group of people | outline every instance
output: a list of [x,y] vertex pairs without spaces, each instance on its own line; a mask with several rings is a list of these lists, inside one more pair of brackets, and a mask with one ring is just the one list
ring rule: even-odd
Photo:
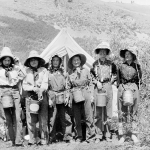
[[[38,144],[45,145],[58,141],[57,132],[61,133],[61,140],[68,143],[75,142],[79,143],[84,141],[88,143],[93,142],[98,143],[102,140],[111,140],[111,136],[114,131],[114,129],[111,123],[112,115],[113,95],[112,84],[117,83],[118,93],[118,109],[119,115],[118,122],[127,122],[128,111],[130,111],[130,116],[137,114],[139,98],[139,84],[142,75],[140,65],[136,63],[137,57],[132,48],[128,48],[120,51],[120,55],[124,60],[124,62],[118,66],[106,57],[112,52],[108,42],[101,42],[94,51],[100,57],[93,63],[93,67],[89,70],[83,66],[86,62],[86,58],[85,54],[75,53],[68,59],[68,72],[65,71],[62,66],[63,60],[58,54],[52,55],[48,63],[42,58],[41,58],[37,51],[31,51],[23,66],[19,65],[16,60],[9,47],[4,47],[1,52],[0,57],[0,116],[6,124],[8,129],[8,133],[13,146],[22,146],[24,141],[23,132],[22,113],[24,112],[27,128],[27,132],[29,136],[28,143],[30,145]],[[129,106],[124,101],[124,92],[130,89],[133,100]],[[122,143],[126,140],[127,131],[119,135],[119,142]],[[138,142],[137,135],[132,132],[131,137],[135,142]],[[24,103],[25,112],[23,111],[22,103]],[[110,136],[105,136],[108,131]]]

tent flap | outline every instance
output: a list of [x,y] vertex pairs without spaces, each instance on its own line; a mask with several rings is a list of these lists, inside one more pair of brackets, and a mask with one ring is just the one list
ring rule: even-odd
[[87,58],[87,63],[86,61],[85,67],[89,69],[91,68],[93,63],[95,60],[83,49],[79,46],[76,42],[68,33],[66,29],[62,29],[59,33],[54,39],[41,54],[41,57],[47,60],[49,59],[56,54],[60,56],[61,57],[62,57],[68,54],[69,58],[73,53],[80,53],[84,54]]

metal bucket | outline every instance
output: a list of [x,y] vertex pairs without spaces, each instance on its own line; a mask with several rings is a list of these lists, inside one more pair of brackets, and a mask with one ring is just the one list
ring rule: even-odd
[[106,106],[107,102],[107,94],[105,93],[97,93],[96,96],[96,106],[102,107]]
[[132,106],[134,103],[133,92],[129,89],[128,89],[124,91],[123,94],[123,105],[126,106]]
[[80,102],[85,101],[85,99],[82,91],[80,90],[82,89],[74,89],[73,92],[73,98],[75,102],[75,103],[79,103]]
[[30,106],[29,104],[30,113],[37,114],[38,114],[39,110],[39,101],[35,100],[30,100]]
[[64,102],[64,93],[63,93],[56,95],[56,104],[63,104]]
[[11,95],[4,95],[2,98],[2,102],[3,108],[9,108],[14,106],[14,104],[13,99]]

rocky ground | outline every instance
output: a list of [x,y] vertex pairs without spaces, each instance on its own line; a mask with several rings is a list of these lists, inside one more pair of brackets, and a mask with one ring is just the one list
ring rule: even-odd
[[59,143],[53,144],[46,146],[33,146],[17,147],[11,147],[11,143],[10,142],[6,142],[0,141],[0,150],[27,150],[25,149],[32,150],[63,150],[149,150],[150,148],[150,147],[139,145],[141,144],[135,145],[134,146],[133,142],[126,142],[125,144],[121,145],[118,144],[118,140],[116,139],[115,139],[111,142],[101,141],[101,142],[97,144],[93,143],[88,144],[86,143],[79,143],[81,144],[75,143],[70,143],[72,144],[66,143]]

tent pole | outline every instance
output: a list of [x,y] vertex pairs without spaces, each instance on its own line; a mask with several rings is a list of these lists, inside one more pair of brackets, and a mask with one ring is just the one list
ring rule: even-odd
[[64,73],[66,74],[67,69],[66,58],[66,54],[64,57]]

